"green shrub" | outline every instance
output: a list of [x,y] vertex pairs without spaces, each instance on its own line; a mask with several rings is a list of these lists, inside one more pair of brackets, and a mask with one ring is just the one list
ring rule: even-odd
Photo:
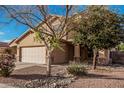
[[74,75],[75,76],[79,76],[86,75],[87,74],[87,70],[86,69],[82,64],[70,64],[67,68],[68,73]]
[[124,43],[122,43],[117,46],[120,51],[124,51]]
[[0,75],[4,77],[8,77],[12,72],[14,69],[15,65],[14,61],[15,63],[15,60],[13,56],[8,54],[3,54],[5,55],[1,55],[0,58]]

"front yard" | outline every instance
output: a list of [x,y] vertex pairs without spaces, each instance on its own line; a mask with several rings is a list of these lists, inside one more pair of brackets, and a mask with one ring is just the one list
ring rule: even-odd
[[[99,87],[104,87],[111,88],[109,87],[117,88],[115,87],[124,88],[124,68],[123,66],[119,66],[115,65],[117,66],[107,67],[98,67],[98,69],[94,71],[90,70],[88,70],[88,75],[86,76],[74,78],[75,77],[68,77],[65,67],[66,66],[53,66],[52,69],[52,77],[46,77],[45,74],[46,68],[44,67],[39,66],[35,66],[24,68],[17,70],[14,71],[11,76],[7,78],[1,77],[0,78],[0,83],[2,83],[13,86],[18,87],[52,87],[66,87],[83,88],[88,87],[93,88],[91,87],[96,87],[101,88]],[[89,65],[88,69],[90,67]]]
[[6,78],[4,77],[0,77],[0,83],[4,83],[10,85],[10,86],[19,87],[30,87],[28,88],[33,87],[67,87],[68,84],[72,82],[73,78],[70,78],[66,77],[66,73],[65,68],[64,66],[56,66],[54,67],[53,65],[52,69],[52,73],[53,72],[51,77],[46,77],[46,69],[45,67],[37,66],[33,66],[31,67],[24,68],[17,70],[13,71],[13,72],[10,77]]

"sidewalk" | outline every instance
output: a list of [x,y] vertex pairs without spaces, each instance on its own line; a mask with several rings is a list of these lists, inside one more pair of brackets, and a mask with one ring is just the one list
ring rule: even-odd
[[13,88],[15,87],[11,86],[4,84],[0,83],[0,88]]

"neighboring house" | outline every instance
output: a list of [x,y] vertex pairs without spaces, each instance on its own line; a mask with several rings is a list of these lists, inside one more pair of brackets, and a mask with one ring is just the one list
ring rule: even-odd
[[0,42],[0,54],[2,54],[3,53],[5,49],[9,47],[9,44],[4,42]]
[[[17,62],[32,63],[46,64],[46,50],[47,52],[45,45],[35,41],[34,38],[35,35],[34,32],[30,29],[27,31],[22,35],[16,39],[9,43],[10,47],[15,47],[17,51],[16,55],[17,61]],[[52,54],[52,64],[65,63],[75,60],[85,59],[85,51],[86,53],[85,49],[81,48],[81,46],[79,45],[73,45],[72,43],[72,39],[68,38],[71,37],[71,34],[67,34],[69,35],[65,36],[61,42],[61,47],[65,50],[63,51],[59,49],[55,49]],[[58,21],[56,17],[54,17],[52,21],[53,23],[57,24]],[[45,26],[42,22],[41,25],[44,25]]]
[[98,61],[100,64],[107,65],[112,63],[112,59],[110,57],[110,50],[108,49],[104,49],[99,51],[99,56]]

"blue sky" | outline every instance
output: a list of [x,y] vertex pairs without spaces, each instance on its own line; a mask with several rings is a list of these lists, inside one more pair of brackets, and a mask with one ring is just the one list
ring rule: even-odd
[[[6,24],[0,24],[0,41],[7,42],[9,42],[14,39],[18,37],[26,31],[27,31],[28,27],[25,26],[17,23],[18,22],[13,21],[11,22],[10,23],[5,25]],[[60,6],[50,6],[50,11],[52,14],[56,14],[61,15],[63,14],[64,9],[60,9]],[[115,5],[117,6],[110,5],[112,6],[109,6],[110,9],[115,10],[116,9],[117,10],[119,14],[124,14],[124,6]],[[1,11],[0,10],[0,14],[1,18],[0,16],[0,22],[4,22],[2,21],[6,22],[4,21],[8,22],[9,19],[5,17],[4,13]],[[82,9],[84,7],[80,6],[79,9]]]

